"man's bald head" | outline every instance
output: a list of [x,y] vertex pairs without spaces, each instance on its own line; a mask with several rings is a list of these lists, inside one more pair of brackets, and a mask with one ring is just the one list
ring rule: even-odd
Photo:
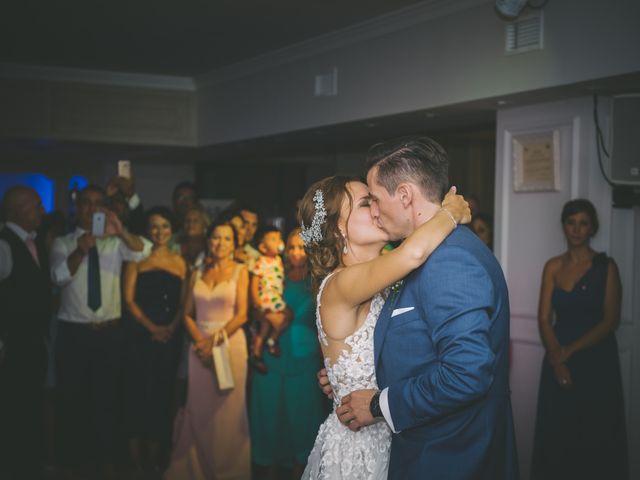
[[44,212],[39,195],[34,189],[24,186],[15,186],[8,189],[5,193],[2,204],[6,221],[15,223],[28,232],[35,231],[40,224]]

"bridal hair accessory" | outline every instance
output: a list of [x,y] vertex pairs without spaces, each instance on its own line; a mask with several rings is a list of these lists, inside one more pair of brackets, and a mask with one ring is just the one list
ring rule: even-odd
[[306,227],[302,221],[301,224],[301,231],[300,235],[305,246],[309,246],[310,244],[318,242],[322,240],[321,226],[326,220],[327,213],[325,209],[322,190],[318,189],[315,192],[313,199],[315,207],[315,212],[313,217],[311,227]]

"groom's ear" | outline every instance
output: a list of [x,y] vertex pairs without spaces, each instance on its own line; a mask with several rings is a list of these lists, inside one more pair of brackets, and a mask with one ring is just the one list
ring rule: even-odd
[[403,207],[406,208],[410,205],[413,199],[413,190],[408,183],[402,183],[397,186],[396,193]]

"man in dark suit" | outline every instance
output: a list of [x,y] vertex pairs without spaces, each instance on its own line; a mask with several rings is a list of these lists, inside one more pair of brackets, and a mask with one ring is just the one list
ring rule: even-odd
[[50,314],[51,289],[46,251],[41,242],[36,242],[36,230],[40,223],[44,212],[39,195],[31,188],[19,186],[10,188],[6,193],[3,202],[6,224],[0,232],[0,339],[2,345],[0,349],[0,478],[38,478],[42,475],[43,459],[43,386],[47,360],[44,338]]
[[[500,266],[491,252],[468,228],[457,228],[432,254],[428,261],[404,279],[402,286],[390,295],[377,321],[374,337],[376,375],[380,390],[359,390],[344,397],[337,412],[342,422],[355,431],[373,422],[375,418],[384,419],[393,431],[389,479],[509,480],[518,478],[508,375],[509,309],[507,286]],[[369,153],[368,183],[372,198],[371,213],[395,241],[404,238],[441,209],[441,201],[448,188],[448,159],[441,146],[427,137],[409,137],[373,146]]]

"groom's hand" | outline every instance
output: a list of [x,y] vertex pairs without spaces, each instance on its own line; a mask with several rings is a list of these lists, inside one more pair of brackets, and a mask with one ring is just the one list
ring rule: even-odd
[[319,387],[322,391],[329,399],[333,399],[333,393],[327,373],[326,369],[324,368],[317,372],[318,383]]
[[370,402],[377,390],[372,389],[354,391],[342,398],[340,406],[336,409],[336,413],[340,421],[351,430],[355,432],[366,426],[373,424],[375,420],[370,411]]

